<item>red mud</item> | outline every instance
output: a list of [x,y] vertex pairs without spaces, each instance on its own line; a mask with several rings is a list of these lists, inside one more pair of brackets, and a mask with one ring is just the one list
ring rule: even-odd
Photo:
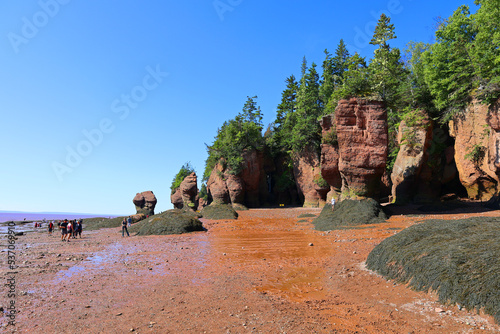
[[[499,333],[500,328],[491,317],[439,304],[435,295],[410,290],[405,286],[390,282],[364,268],[364,262],[368,254],[381,240],[411,225],[428,218],[455,219],[473,215],[500,215],[499,211],[471,214],[430,215],[415,217],[393,216],[385,223],[362,229],[325,232],[315,231],[310,221],[300,223],[299,215],[305,213],[319,214],[319,209],[265,209],[242,211],[237,221],[203,221],[208,231],[183,235],[122,238],[118,229],[84,232],[84,238],[65,243],[59,241],[59,236],[38,232],[19,237],[16,244],[16,261],[20,266],[15,277],[16,298],[8,299],[6,286],[0,297],[0,305],[4,307],[13,299],[18,311],[15,326],[6,326],[8,319],[0,316],[0,332],[42,333],[353,333]],[[2,252],[0,262],[2,276],[5,282],[7,269],[7,252]]]

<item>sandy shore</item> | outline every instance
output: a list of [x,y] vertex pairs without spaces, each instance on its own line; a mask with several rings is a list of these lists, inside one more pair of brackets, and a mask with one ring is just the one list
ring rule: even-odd
[[[5,286],[0,299],[0,305],[6,310],[13,300],[16,308],[15,326],[8,325],[6,314],[0,318],[0,332],[43,333],[337,333],[499,333],[500,328],[491,317],[439,304],[433,294],[412,291],[403,285],[394,284],[364,269],[364,261],[371,250],[383,239],[426,218],[454,219],[474,215],[500,215],[499,210],[482,213],[452,213],[436,216],[412,216],[394,215],[386,223],[362,229],[325,232],[314,231],[309,219],[296,218],[303,213],[319,214],[319,209],[254,209],[241,212],[238,221],[203,221],[208,231],[183,235],[122,238],[119,229],[84,232],[83,238],[61,243],[59,234],[50,235],[40,231],[19,237],[15,242],[15,262],[19,267],[14,274],[9,274],[7,251],[0,253],[0,273],[4,282],[13,277],[15,285]],[[14,288],[15,297],[8,298],[8,290]]]

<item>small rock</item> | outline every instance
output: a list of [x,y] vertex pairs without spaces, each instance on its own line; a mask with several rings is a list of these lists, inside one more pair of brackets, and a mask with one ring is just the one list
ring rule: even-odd
[[437,313],[444,313],[445,311],[441,308],[436,308],[433,310]]
[[357,252],[355,251],[353,251],[353,254],[357,254]]
[[134,332],[135,330],[136,329],[132,328],[131,327],[130,332]]
[[309,243],[309,246],[314,246],[314,244],[313,243]]
[[91,306],[90,305],[86,305],[85,308],[91,308]]
[[124,313],[119,312],[121,313],[117,313],[116,316],[120,316]]

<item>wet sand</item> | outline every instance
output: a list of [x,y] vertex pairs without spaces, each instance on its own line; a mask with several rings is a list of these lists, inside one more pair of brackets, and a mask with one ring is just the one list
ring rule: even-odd
[[[319,214],[320,209],[263,209],[242,211],[237,221],[203,221],[208,231],[182,235],[121,238],[120,229],[108,229],[83,233],[84,238],[65,243],[60,241],[60,235],[34,232],[16,240],[16,262],[20,267],[15,275],[15,299],[2,292],[0,306],[5,307],[13,299],[17,308],[16,326],[6,326],[8,318],[0,317],[0,332],[41,333],[334,333],[499,333],[500,328],[491,317],[439,304],[435,295],[410,290],[406,286],[390,282],[364,268],[364,262],[369,252],[382,240],[413,224],[428,218],[458,219],[469,216],[500,215],[499,210],[480,213],[450,213],[443,215],[412,216],[394,215],[385,223],[361,229],[320,232],[314,230],[309,218],[297,218],[301,213]],[[8,272],[6,251],[0,254],[0,272],[4,281]]]

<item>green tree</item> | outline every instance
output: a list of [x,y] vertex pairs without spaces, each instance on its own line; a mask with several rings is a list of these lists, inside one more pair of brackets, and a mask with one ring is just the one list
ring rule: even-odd
[[371,75],[368,69],[365,58],[356,53],[347,59],[347,71],[344,72],[341,85],[339,85],[332,95],[330,102],[336,105],[340,99],[347,99],[353,97],[366,97],[372,95],[371,84]]
[[474,25],[473,20],[470,16],[470,11],[468,6],[460,6],[449,19],[443,22],[436,32],[436,42],[427,50],[422,55],[422,59],[424,63],[424,74],[426,82],[434,99],[434,103],[439,110],[443,111],[443,121],[446,121],[458,113],[464,110],[466,105],[470,100],[470,94],[477,84],[477,80],[475,77],[475,71],[471,56],[471,50],[476,33],[476,29]]
[[476,0],[475,4],[480,6],[477,12],[472,16],[476,34],[470,50],[473,59],[475,75],[479,81],[479,85],[478,98],[490,103],[497,99],[500,95],[500,0]]
[[332,101],[332,94],[342,83],[344,77],[344,73],[348,70],[349,53],[343,40],[341,39],[337,48],[334,56],[332,57],[327,50],[324,51],[326,56],[322,66],[323,70],[320,91],[320,97],[324,114],[330,114],[334,113],[336,106],[336,101]]
[[294,75],[292,75],[286,79],[286,88],[282,93],[281,103],[277,106],[276,119],[271,127],[271,134],[267,136],[267,144],[270,149],[273,156],[275,156],[280,153],[288,151],[291,147],[290,136],[292,130],[296,122],[295,117],[296,101],[298,86]]
[[316,70],[316,64],[312,63],[306,74],[306,63],[304,59],[302,67],[302,76],[297,94],[297,98],[296,123],[292,130],[292,138],[291,149],[295,152],[299,152],[303,150],[306,145],[311,144],[319,150],[320,138],[321,131],[318,120],[322,113],[321,102],[319,92],[320,85],[319,82],[319,76]]
[[233,174],[237,174],[241,172],[243,167],[243,162],[242,151],[249,149],[261,150],[263,146],[262,127],[262,115],[260,109],[255,102],[256,96],[252,97],[247,97],[247,100],[241,112],[232,120],[224,122],[223,126],[219,129],[213,144],[211,146],[207,145],[208,156],[203,177],[203,182],[207,181],[215,165],[220,162],[226,168],[228,173]]
[[379,20],[370,44],[374,45],[379,47],[374,52],[374,56],[371,61],[369,67],[371,75],[373,90],[378,93],[385,102],[388,107],[396,109],[400,105],[401,91],[401,83],[404,79],[406,75],[403,64],[401,60],[400,50],[397,48],[391,48],[387,41],[397,38],[394,32],[394,25],[390,23],[390,18],[383,13]]
[[171,187],[171,194],[174,194],[176,190],[180,187],[180,185],[185,178],[189,175],[194,172],[194,168],[191,166],[190,162],[187,162],[181,167],[179,171],[175,176],[172,182]]

